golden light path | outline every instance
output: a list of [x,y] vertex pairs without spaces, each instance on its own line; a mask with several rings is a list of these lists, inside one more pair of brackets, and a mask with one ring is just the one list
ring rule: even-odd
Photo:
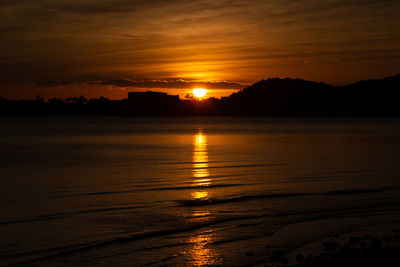
[[194,90],[193,88],[193,93],[197,98],[201,98],[205,96],[207,92],[207,90],[203,88],[195,88]]
[[[210,185],[212,181],[209,177],[210,176],[209,172],[207,144],[207,136],[200,131],[199,133],[194,136],[193,143],[194,148],[193,153],[193,186],[201,186],[202,188],[198,190],[193,190],[191,193],[191,199],[200,201],[210,199],[210,193],[205,187]],[[209,245],[213,242],[214,236],[214,230],[211,229],[207,231],[193,234],[188,240],[185,254],[188,256],[189,264],[191,266],[197,266],[214,265],[218,263],[218,253]],[[192,216],[195,222],[208,221],[210,214],[209,210],[203,207],[193,209]]]
[[209,176],[208,167],[208,161],[207,140],[207,136],[200,132],[194,136],[194,140],[193,163],[193,174],[195,186],[204,186],[209,185],[211,180],[207,178]]

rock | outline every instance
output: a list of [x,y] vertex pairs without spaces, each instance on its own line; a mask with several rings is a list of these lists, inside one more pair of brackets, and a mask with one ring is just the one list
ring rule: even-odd
[[315,256],[317,257],[313,257],[309,263],[305,265],[308,266],[322,266],[320,267],[326,266],[326,261],[323,257],[319,256]]
[[323,249],[326,251],[334,251],[337,247],[338,246],[336,242],[332,242],[326,241],[323,243]]
[[361,238],[359,237],[350,237],[349,240],[350,243],[353,244],[358,244],[360,242]]
[[253,252],[247,252],[246,255],[249,256],[253,256],[254,255]]
[[278,257],[282,257],[281,258],[285,256],[286,254],[286,252],[281,250],[277,251],[276,250],[275,255],[277,255]]
[[363,240],[360,244],[361,249],[362,248],[365,248],[367,245],[368,244],[364,241]]
[[302,254],[298,254],[296,257],[296,260],[299,261],[303,261],[304,260],[304,256]]
[[340,234],[336,234],[335,233],[334,238],[338,239],[340,236]]
[[372,240],[371,247],[373,249],[381,249],[381,241],[378,239],[377,238],[373,238]]
[[351,264],[351,263],[356,256],[356,252],[355,249],[350,248],[346,249],[341,248],[333,257],[334,262],[338,263],[342,263],[333,266],[362,266],[360,265],[355,265]]
[[279,250],[281,251],[276,251],[272,257],[270,259],[273,261],[280,261],[284,260],[284,258],[286,254],[286,252]]
[[328,258],[333,254],[331,252],[323,252],[319,255],[324,258]]
[[313,261],[314,257],[313,255],[308,255],[304,260],[304,265],[306,265],[306,266]]

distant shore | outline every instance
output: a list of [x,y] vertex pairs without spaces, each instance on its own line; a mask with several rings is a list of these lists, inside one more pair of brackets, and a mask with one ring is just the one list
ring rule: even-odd
[[387,117],[400,116],[400,107],[398,103],[397,91],[400,86],[400,74],[395,76],[377,80],[362,81],[345,86],[332,86],[317,82],[286,78],[287,79],[272,78],[260,81],[228,97],[200,99],[191,97],[181,100],[178,95],[171,95],[161,92],[128,92],[128,99],[112,100],[103,97],[87,99],[83,96],[63,99],[55,97],[46,101],[40,96],[32,100],[10,100],[0,96],[0,116],[278,116],[301,117],[345,117],[349,116],[356,117],[363,117],[374,116]]

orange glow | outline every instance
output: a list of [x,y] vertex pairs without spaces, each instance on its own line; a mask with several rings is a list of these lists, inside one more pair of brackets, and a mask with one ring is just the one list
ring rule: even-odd
[[[193,179],[194,186],[202,186],[200,190],[194,190],[191,194],[191,198],[195,200],[202,200],[210,198],[210,191],[203,187],[210,185],[212,180],[209,177],[208,163],[209,164],[207,145],[207,136],[201,132],[193,136],[193,141]],[[188,266],[203,266],[216,265],[220,264],[221,260],[218,252],[211,246],[215,239],[213,229],[202,233],[191,236],[187,242],[185,248],[181,253],[187,256]],[[191,223],[207,222],[212,217],[210,211],[201,209],[202,210],[194,209],[191,213]]]
[[[207,137],[200,132],[194,136],[194,140],[193,163],[193,170],[194,186],[207,186],[211,184],[211,179],[209,179],[208,162],[207,141]],[[199,191],[193,191],[190,196],[194,199],[205,199],[209,198],[209,192],[204,190]]]
[[189,249],[184,253],[189,256],[190,266],[201,266],[216,265],[220,263],[218,260],[219,258],[217,253],[210,247],[210,243],[212,243],[214,238],[213,237],[213,232],[209,231],[198,235],[193,236],[189,239],[187,243]]
[[193,199],[207,199],[209,194],[208,193],[207,191],[195,191],[197,192],[193,192],[192,195]]
[[193,88],[193,93],[197,98],[201,98],[205,96],[207,92],[207,90],[202,88],[195,88],[194,90]]
[[201,133],[198,133],[194,138],[194,142],[193,163],[193,177],[197,179],[193,182],[197,185],[209,185],[210,181],[211,180],[206,178],[209,176],[208,167],[208,162],[207,141],[207,137]]

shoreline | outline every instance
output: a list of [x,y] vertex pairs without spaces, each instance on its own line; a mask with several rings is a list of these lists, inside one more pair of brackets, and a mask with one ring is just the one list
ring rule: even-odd
[[[330,266],[334,267],[349,266],[361,266],[365,267],[374,266],[400,266],[400,260],[399,256],[400,254],[400,224],[392,223],[387,224],[380,224],[364,227],[351,231],[328,237],[320,238],[302,245],[296,248],[285,250],[277,250],[269,254],[268,260],[259,263],[251,266],[258,267],[315,267],[321,267]],[[251,256],[251,251],[245,255]],[[266,249],[271,249],[267,244]]]

